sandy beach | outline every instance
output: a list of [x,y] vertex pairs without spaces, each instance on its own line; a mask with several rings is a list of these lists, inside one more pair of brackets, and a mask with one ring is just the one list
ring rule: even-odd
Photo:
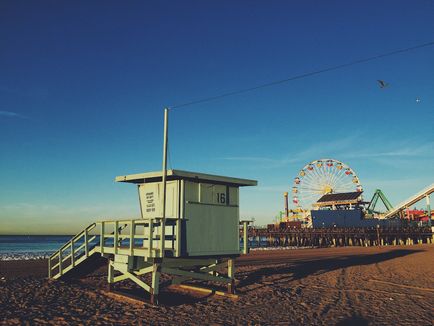
[[[276,325],[432,325],[434,294],[434,245],[416,245],[378,248],[351,247],[318,249],[255,251],[237,260],[237,299],[194,293],[171,287],[162,289],[159,306],[152,306],[145,302],[126,300],[106,292],[105,267],[79,280],[46,280],[46,260],[22,261],[0,261],[0,325],[38,324],[68,325],[79,324],[97,325],[162,324],[253,324]],[[138,296],[144,295],[132,282],[122,282],[116,285],[115,290]]]

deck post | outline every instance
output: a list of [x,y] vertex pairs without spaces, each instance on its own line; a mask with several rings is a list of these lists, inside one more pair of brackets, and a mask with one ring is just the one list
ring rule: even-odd
[[135,229],[135,225],[134,220],[131,220],[130,223],[131,223],[130,228],[130,255],[133,256],[134,241]]
[[88,232],[87,227],[84,232],[84,240],[85,256],[88,257],[89,255],[88,238]]
[[109,258],[108,263],[108,275],[107,279],[108,283],[108,291],[111,291],[112,289],[112,285],[114,282],[114,268],[111,260]]
[[180,258],[181,254],[181,224],[182,226],[181,220],[179,217],[176,221],[176,226],[175,245],[176,252],[175,256]]
[[71,240],[71,264],[74,268],[75,265],[74,252],[74,240]]
[[235,292],[235,277],[234,279],[235,271],[235,267],[234,260],[233,258],[229,258],[228,261],[228,276],[231,280],[229,284],[228,282],[228,291],[229,293],[234,294]]
[[149,219],[149,228],[148,245],[148,257],[153,257],[152,253],[153,239],[153,218]]
[[146,231],[146,225],[147,224],[143,223],[143,237],[142,246],[145,247],[146,247],[146,234],[147,236]]
[[114,253],[117,254],[118,252],[118,221],[115,221],[114,224]]
[[105,240],[104,242],[105,230],[105,222],[103,222],[105,221],[101,222],[101,226],[100,243],[100,248],[101,256],[104,252],[103,247],[104,249],[104,244]]
[[62,249],[60,249],[59,252],[59,275],[62,275],[62,260],[63,262],[62,253]]
[[153,264],[152,278],[152,282],[151,287],[152,287],[151,292],[151,303],[154,304],[158,304],[159,286],[160,268],[160,264],[156,263]]

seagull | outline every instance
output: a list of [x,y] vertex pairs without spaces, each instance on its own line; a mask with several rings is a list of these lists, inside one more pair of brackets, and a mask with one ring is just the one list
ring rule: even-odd
[[416,103],[420,103],[421,102],[420,98],[416,98]]
[[388,86],[389,84],[382,80],[377,80],[378,84],[379,82],[380,88],[384,88]]

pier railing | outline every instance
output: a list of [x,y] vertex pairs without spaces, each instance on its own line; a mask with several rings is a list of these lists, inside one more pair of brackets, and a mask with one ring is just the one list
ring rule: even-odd
[[[380,227],[360,228],[304,228],[300,229],[290,228],[276,228],[272,229],[266,228],[255,228],[251,227],[248,231],[249,246],[272,247],[288,246],[303,247],[356,246],[394,245],[434,243],[433,230],[429,227],[387,228]],[[244,235],[240,229],[240,242]]]

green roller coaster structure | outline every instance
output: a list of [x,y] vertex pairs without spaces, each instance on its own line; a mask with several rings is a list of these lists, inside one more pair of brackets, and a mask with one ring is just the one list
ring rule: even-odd
[[368,214],[377,214],[382,212],[376,211],[376,206],[378,202],[379,198],[381,200],[387,210],[388,211],[392,210],[393,206],[389,201],[384,194],[380,189],[376,189],[371,201],[367,209]]

